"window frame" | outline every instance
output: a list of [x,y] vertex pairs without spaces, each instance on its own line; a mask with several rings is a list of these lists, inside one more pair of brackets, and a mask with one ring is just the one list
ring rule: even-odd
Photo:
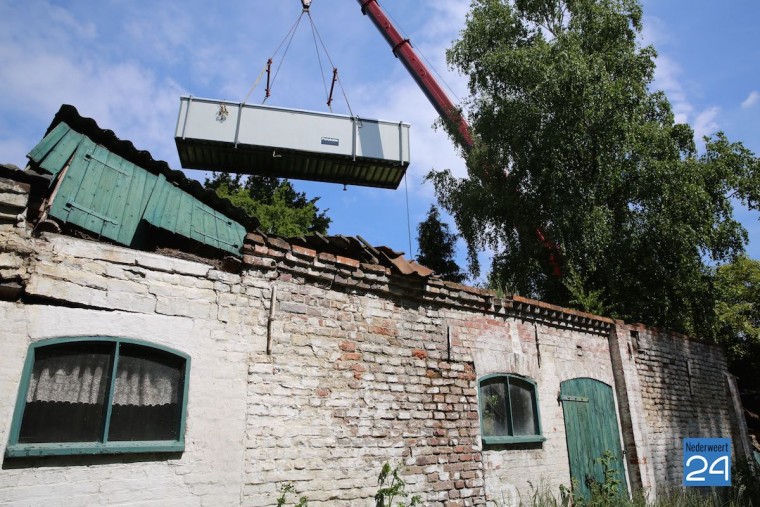
[[[517,374],[496,373],[483,376],[478,381],[478,406],[481,437],[483,443],[487,445],[531,443],[541,443],[547,440],[543,435],[540,412],[540,406],[537,383],[529,377]],[[537,433],[533,435],[486,435],[483,433],[484,423],[483,419],[484,413],[482,402],[482,388],[484,382],[496,379],[502,379],[505,385],[506,398],[508,405],[510,431],[514,432],[514,423],[512,416],[511,396],[509,394],[509,378],[517,379],[530,385],[532,389],[533,397],[533,413],[537,429]]]
[[[9,435],[9,439],[5,454],[10,457],[54,456],[77,455],[96,455],[103,454],[183,452],[185,447],[185,432],[189,386],[190,356],[178,350],[142,340],[128,338],[107,336],[76,336],[47,339],[33,342],[29,345],[20,383]],[[19,443],[20,430],[26,405],[26,400],[35,360],[37,349],[55,345],[88,342],[111,343],[114,347],[110,365],[112,373],[116,371],[122,344],[133,345],[155,350],[160,353],[169,354],[183,361],[183,385],[181,391],[182,400],[180,406],[178,439],[174,440],[118,441],[107,441],[113,404],[114,388],[117,375],[111,374],[110,383],[105,401],[106,413],[103,426],[102,441],[98,442]]]

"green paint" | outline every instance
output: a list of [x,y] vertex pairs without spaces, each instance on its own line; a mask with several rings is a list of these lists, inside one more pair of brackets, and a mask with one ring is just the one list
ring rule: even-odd
[[28,153],[27,157],[33,161],[38,163],[42,162],[47,155],[71,129],[64,123],[60,123],[49,133]]
[[51,206],[50,215],[60,221],[78,226],[94,234],[127,246],[139,248],[145,237],[137,234],[143,222],[239,256],[246,231],[242,225],[217,212],[166,180],[163,175],[155,175],[115,154],[73,130],[64,123],[60,123],[30,152],[29,157],[44,170],[58,176],[69,161],[58,191]]
[[617,477],[620,481],[623,494],[627,492],[620,437],[612,388],[603,382],[588,378],[578,378],[562,382],[560,388],[560,399],[563,407],[567,445],[571,477],[575,479],[582,495],[590,499],[589,481],[604,482],[604,468],[597,460],[607,451],[611,451],[613,459],[612,466],[617,469]]
[[83,136],[70,129],[65,135],[46,156],[40,164],[40,168],[54,175],[58,174],[65,166],[84,138]]
[[[29,347],[20,382],[6,453],[7,457],[23,457],[38,456],[137,453],[182,452],[184,448],[189,382],[190,357],[183,352],[167,347],[140,340],[117,337],[107,337],[80,336],[49,339],[32,343]],[[113,344],[114,352],[109,379],[110,389],[107,402],[107,411],[101,441],[96,442],[48,443],[34,443],[22,444],[18,442],[33,367],[37,349],[58,344],[77,342],[105,342]],[[182,391],[179,395],[178,402],[180,412],[178,438],[176,441],[159,440],[155,441],[108,441],[108,435],[112,403],[119,353],[122,344],[131,344],[178,356],[184,363],[181,373]]]
[[[479,387],[478,392],[480,403],[480,419],[481,437],[484,444],[488,445],[534,443],[540,443],[546,440],[542,435],[540,408],[537,386],[535,382],[529,378],[518,375],[506,374],[491,374],[483,377],[479,380]],[[483,395],[482,384],[487,381],[491,381],[497,379],[504,384],[505,388],[507,406],[509,430],[510,435],[486,435],[483,430],[486,426],[484,420],[486,401]],[[512,401],[509,395],[509,388],[510,382],[515,380],[523,385],[528,384],[533,395],[532,404],[532,413],[534,420],[534,434],[524,435],[514,435],[515,422],[513,415],[515,411],[512,408]]]

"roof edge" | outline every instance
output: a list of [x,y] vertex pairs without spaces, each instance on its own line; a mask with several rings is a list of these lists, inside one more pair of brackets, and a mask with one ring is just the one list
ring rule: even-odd
[[45,137],[60,123],[65,123],[75,131],[88,137],[94,142],[103,146],[113,153],[138,166],[154,174],[162,175],[170,182],[208,206],[238,222],[248,230],[254,230],[260,225],[257,219],[251,217],[235,206],[227,199],[217,196],[214,191],[204,188],[200,182],[189,178],[180,170],[171,169],[167,162],[154,159],[149,151],[137,149],[132,142],[118,138],[113,131],[100,127],[94,119],[80,115],[76,107],[68,104],[62,104],[45,133]]

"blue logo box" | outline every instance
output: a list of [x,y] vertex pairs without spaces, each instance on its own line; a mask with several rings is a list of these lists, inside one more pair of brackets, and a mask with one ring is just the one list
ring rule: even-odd
[[683,454],[683,467],[684,471],[683,486],[731,486],[731,439],[725,438],[687,438],[683,440],[684,449]]

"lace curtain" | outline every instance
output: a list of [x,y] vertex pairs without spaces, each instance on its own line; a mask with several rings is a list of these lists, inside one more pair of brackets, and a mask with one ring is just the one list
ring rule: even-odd
[[[105,342],[74,342],[37,348],[26,398],[26,404],[19,436],[19,442],[103,442],[105,427],[109,427],[108,440],[123,441],[175,440],[179,437],[182,394],[184,387],[184,359],[149,347],[121,343],[113,386],[112,404],[108,413],[107,402],[111,385],[109,374],[113,365],[116,343]],[[106,422],[107,412],[110,416]]]
[[[75,353],[43,358],[36,360],[27,396],[27,402],[39,401],[96,404],[103,404],[108,388],[107,376],[111,360],[110,355],[91,353]],[[177,403],[180,379],[179,368],[128,354],[122,354],[119,360],[114,390],[113,404],[125,405],[152,406]]]

